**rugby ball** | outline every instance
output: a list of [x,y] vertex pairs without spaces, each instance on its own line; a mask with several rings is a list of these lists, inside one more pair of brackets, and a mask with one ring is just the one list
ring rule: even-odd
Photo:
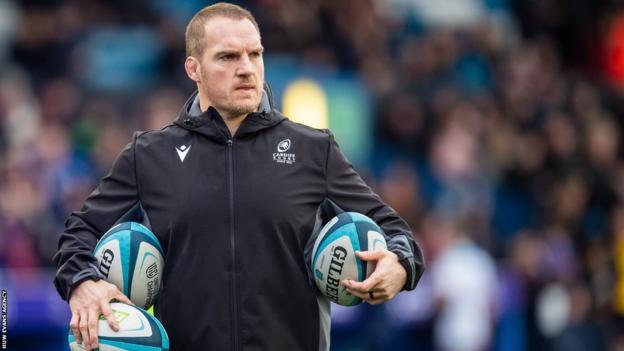
[[[169,351],[169,339],[165,330],[160,322],[154,317],[150,315],[144,310],[137,307],[122,303],[111,303],[112,312],[119,325],[119,331],[115,332],[110,327],[107,320],[102,316],[100,316],[98,328],[98,345],[100,351]],[[87,350],[82,343],[78,344],[70,328],[68,337],[69,345],[71,351],[82,351]]]
[[117,286],[135,305],[146,308],[154,304],[160,288],[162,273],[164,266],[164,256],[162,248],[156,236],[147,227],[135,222],[124,222],[115,226],[103,235],[94,249],[94,254],[99,263],[99,270],[107,281]]
[[346,306],[352,306],[361,303],[361,299],[348,293],[340,283],[344,279],[363,281],[374,271],[374,263],[362,261],[355,255],[355,251],[365,251],[388,247],[382,230],[373,220],[366,216],[355,212],[344,212],[333,218],[324,225],[314,243],[311,266],[316,285],[323,294],[335,303]]

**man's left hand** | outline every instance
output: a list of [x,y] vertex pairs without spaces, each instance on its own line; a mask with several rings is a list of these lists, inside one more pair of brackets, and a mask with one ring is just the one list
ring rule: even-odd
[[398,256],[394,253],[385,249],[377,249],[373,251],[360,251],[356,252],[357,256],[364,261],[375,262],[375,268],[373,272],[368,278],[361,282],[350,280],[344,280],[340,283],[346,287],[348,292],[358,297],[372,305],[380,304],[394,298],[402,289],[406,281],[406,272],[402,265],[398,262]]

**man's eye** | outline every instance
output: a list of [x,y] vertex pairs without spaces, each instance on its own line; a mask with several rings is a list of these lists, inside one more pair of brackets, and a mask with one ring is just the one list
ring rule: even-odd
[[223,55],[225,56],[221,56],[222,61],[223,60],[230,61],[236,59],[236,55]]
[[250,56],[254,58],[257,58],[262,56],[260,52],[252,52]]

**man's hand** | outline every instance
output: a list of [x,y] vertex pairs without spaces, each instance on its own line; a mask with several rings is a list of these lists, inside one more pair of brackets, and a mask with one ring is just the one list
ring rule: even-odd
[[89,351],[98,347],[98,322],[100,315],[104,315],[109,324],[114,331],[118,331],[119,326],[112,313],[110,302],[113,299],[130,304],[132,304],[130,300],[114,285],[103,280],[94,281],[92,280],[86,280],[75,287],[70,296],[69,303],[72,314],[70,323],[70,327],[78,343],[84,340],[85,348]]
[[346,287],[348,292],[358,297],[372,305],[376,305],[387,301],[395,297],[402,289],[406,281],[407,274],[405,270],[398,261],[398,256],[394,253],[385,249],[379,249],[372,251],[366,251],[356,252],[357,257],[365,261],[370,261],[376,263],[374,271],[368,278],[361,282],[350,280],[342,280],[342,285]]

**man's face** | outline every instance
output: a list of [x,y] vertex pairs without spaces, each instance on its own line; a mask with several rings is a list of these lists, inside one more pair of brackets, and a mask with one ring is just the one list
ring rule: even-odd
[[207,20],[205,27],[206,33],[204,42],[205,48],[201,58],[198,58],[200,63],[200,90],[205,100],[227,118],[235,118],[257,110],[262,97],[264,78],[263,49],[258,31],[248,19],[233,19],[225,17],[217,17]]

